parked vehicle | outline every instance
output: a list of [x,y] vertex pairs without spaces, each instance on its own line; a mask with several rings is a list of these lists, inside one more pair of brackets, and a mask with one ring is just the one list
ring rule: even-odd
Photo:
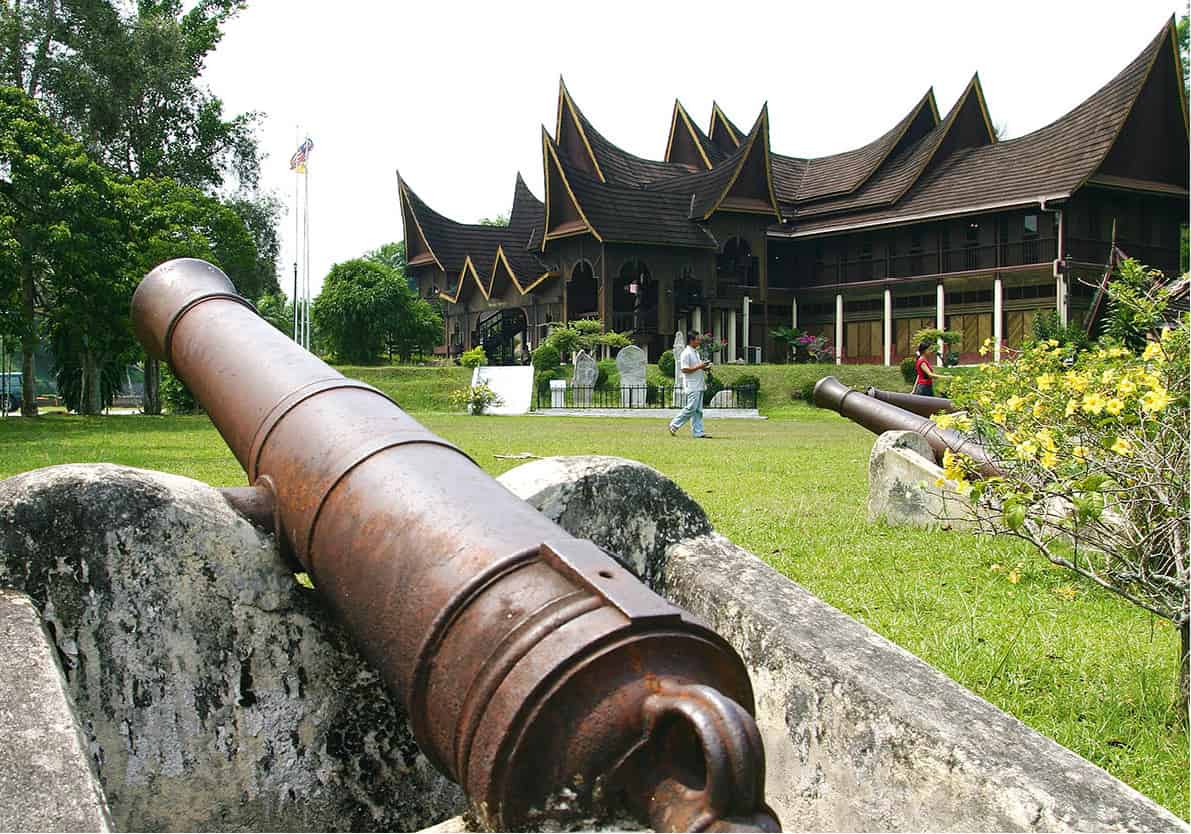
[[23,377],[21,372],[0,373],[0,412],[7,413],[19,410],[22,405],[22,383]]

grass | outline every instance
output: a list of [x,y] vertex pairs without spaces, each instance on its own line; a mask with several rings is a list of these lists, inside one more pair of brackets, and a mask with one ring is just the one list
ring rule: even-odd
[[[1043,733],[1099,765],[1184,818],[1188,816],[1188,733],[1173,705],[1177,634],[1168,624],[1044,562],[1016,542],[975,538],[969,534],[907,530],[866,521],[866,464],[872,436],[835,415],[790,402],[779,409],[786,418],[763,422],[711,421],[708,430],[720,437],[696,446],[690,435],[671,440],[658,420],[554,418],[473,418],[444,414],[420,414],[427,427],[458,444],[494,475],[519,464],[494,458],[494,454],[613,454],[644,461],[670,476],[704,506],[717,528],[804,586]],[[108,461],[184,474],[216,485],[242,485],[243,473],[205,416],[80,418],[56,415],[33,421],[13,419],[0,423],[0,477],[54,463]],[[429,369],[379,369],[369,381],[384,387],[400,379],[402,402],[438,403]],[[427,390],[406,390],[410,379],[424,383]]]

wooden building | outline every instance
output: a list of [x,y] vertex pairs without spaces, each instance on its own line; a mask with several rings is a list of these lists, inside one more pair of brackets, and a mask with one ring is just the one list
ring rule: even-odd
[[771,152],[767,108],[744,131],[714,104],[707,132],[675,101],[663,160],[642,159],[616,146],[591,124],[560,81],[555,132],[541,132],[544,200],[538,201],[518,175],[507,227],[460,224],[433,211],[398,177],[409,268],[423,296],[444,302],[444,351],[453,355],[481,343],[495,362],[522,362],[555,323],[591,317],[630,336],[654,357],[670,345],[676,329],[699,328],[727,340],[729,359],[779,361],[783,358],[769,331],[786,324],[828,336],[840,362],[893,363],[912,352],[911,334],[926,326],[963,331],[962,356],[972,359],[987,338],[999,348],[1021,344],[1039,310],[1055,310],[1064,321],[1079,320],[1087,312],[1114,240],[1123,252],[1171,275],[1179,270],[1180,234],[1188,219],[1188,117],[1173,18],[1126,68],[1069,113],[1026,136],[998,142],[977,76],[944,115],[929,89],[896,125],[863,147],[816,159]]

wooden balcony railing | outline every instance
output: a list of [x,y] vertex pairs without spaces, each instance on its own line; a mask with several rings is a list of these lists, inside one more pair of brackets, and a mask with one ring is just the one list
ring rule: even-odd
[[862,258],[843,260],[833,264],[817,264],[814,270],[814,285],[825,285],[909,278],[917,276],[954,273],[1024,265],[1048,263],[1056,258],[1056,242],[1054,238],[1037,238],[1009,243],[967,246],[940,251],[926,250],[875,258]]

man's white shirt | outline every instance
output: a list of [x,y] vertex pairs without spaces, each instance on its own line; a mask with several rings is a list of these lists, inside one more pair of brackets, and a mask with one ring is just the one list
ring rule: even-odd
[[[683,373],[684,387],[687,392],[702,391],[706,390],[704,369]],[[688,345],[682,352],[680,360],[680,367],[684,369],[697,368],[704,362],[696,348]]]

